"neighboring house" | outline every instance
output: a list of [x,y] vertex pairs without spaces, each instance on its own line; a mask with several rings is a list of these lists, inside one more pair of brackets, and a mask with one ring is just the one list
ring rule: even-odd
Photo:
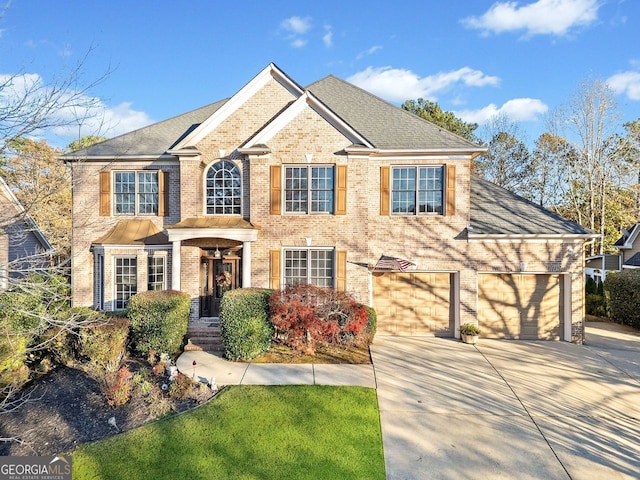
[[583,228],[471,174],[472,159],[486,150],[331,75],[303,88],[271,63],[232,97],[61,157],[72,164],[74,185],[73,216],[72,294],[74,304],[108,310],[122,310],[131,295],[148,289],[176,289],[192,295],[192,321],[217,317],[222,292],[237,287],[277,287],[304,282],[345,290],[377,309],[379,334],[459,336],[460,324],[478,321],[485,337],[572,339],[572,325],[582,322],[584,289],[583,242],[595,236]]
[[640,239],[638,239],[640,232],[640,222],[638,222],[629,229],[624,231],[622,236],[614,243],[614,247],[618,248],[620,255],[621,269],[635,269],[640,268]]
[[11,278],[16,278],[48,263],[50,257],[53,253],[53,248],[6,183],[4,179],[0,176],[0,291],[7,289]]
[[598,283],[606,281],[607,272],[618,272],[622,269],[621,256],[616,254],[602,254],[586,258],[585,261],[585,275],[593,279]]

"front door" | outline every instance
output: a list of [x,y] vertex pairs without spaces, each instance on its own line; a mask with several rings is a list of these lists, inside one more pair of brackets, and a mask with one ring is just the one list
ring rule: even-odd
[[212,256],[203,255],[201,259],[200,292],[200,317],[218,317],[220,309],[220,303],[225,292],[240,287],[239,276],[239,262],[240,258],[236,256],[225,256],[221,258],[216,258]]

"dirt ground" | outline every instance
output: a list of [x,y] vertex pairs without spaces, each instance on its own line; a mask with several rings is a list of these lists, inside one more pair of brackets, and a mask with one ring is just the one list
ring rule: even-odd
[[[140,398],[136,398],[122,407],[113,408],[108,405],[97,382],[83,371],[75,368],[60,367],[40,378],[31,388],[30,401],[13,411],[0,415],[0,437],[12,437],[17,440],[0,443],[0,455],[54,455],[70,452],[79,444],[96,440],[138,427],[154,419],[148,404]],[[212,396],[208,388],[202,388],[198,397],[172,402],[172,410],[183,411],[204,402]],[[110,421],[110,417],[115,417],[115,427]]]

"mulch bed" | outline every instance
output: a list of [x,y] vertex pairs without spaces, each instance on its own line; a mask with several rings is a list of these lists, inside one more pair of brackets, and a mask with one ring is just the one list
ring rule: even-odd
[[[60,367],[40,378],[31,388],[30,400],[13,411],[0,415],[0,437],[12,437],[20,440],[0,443],[0,455],[56,455],[72,451],[79,444],[96,440],[138,427],[154,419],[144,401],[135,397],[123,407],[113,408],[109,406],[101,392],[99,384],[82,370],[68,367]],[[203,389],[199,397],[172,401],[173,411],[184,411],[203,403],[212,396],[208,389]],[[117,428],[109,423],[110,417],[115,417]]]

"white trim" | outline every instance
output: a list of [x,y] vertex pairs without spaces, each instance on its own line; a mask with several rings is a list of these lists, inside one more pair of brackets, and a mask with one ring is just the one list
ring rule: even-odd
[[460,272],[459,271],[452,273],[453,285],[453,305],[449,308],[453,308],[454,324],[454,338],[460,338],[461,307],[460,292]]
[[151,264],[151,260],[157,258],[162,259],[163,264],[162,287],[160,290],[167,290],[167,272],[168,274],[167,268],[168,264],[167,263],[167,252],[161,252],[156,254],[151,255],[147,255],[147,276],[146,274],[147,282],[147,286],[146,290],[149,291],[149,273],[150,275],[149,269]]
[[249,149],[260,144],[266,144],[281,130],[285,127],[308,106],[315,111],[350,141],[353,143],[361,143],[370,148],[374,148],[372,144],[349,125],[325,106],[309,92],[303,92],[305,93],[290,105],[252,139],[242,148]]
[[149,245],[128,245],[106,244],[107,245],[100,244],[96,244],[92,245],[93,251],[97,253],[105,253],[109,250],[115,249],[128,250],[138,250],[145,251],[162,250],[166,250],[171,251],[172,247],[171,243],[167,244]]
[[[202,199],[203,207],[202,214],[208,217],[216,216],[229,217],[243,217],[244,208],[243,173],[242,169],[239,166],[234,160],[227,158],[219,158],[215,159],[205,166],[202,179],[203,185],[203,194]],[[238,170],[240,178],[240,214],[213,214],[207,213],[207,202],[208,198],[207,191],[207,178],[209,169],[214,165],[223,162],[228,162],[234,165]]]
[[90,162],[94,162],[107,161],[111,164],[121,161],[133,162],[137,160],[142,161],[152,161],[157,160],[170,161],[173,166],[178,159],[175,155],[167,153],[163,153],[161,154],[150,154],[118,155],[120,154],[112,155],[80,156],[68,155],[57,157],[58,160],[62,160],[66,163],[75,161]]
[[180,291],[181,287],[181,241],[174,241],[172,245],[172,276],[171,289]]
[[121,309],[117,308],[117,284],[116,280],[117,274],[117,268],[116,263],[118,259],[136,259],[136,272],[135,276],[136,282],[136,294],[140,292],[138,283],[139,266],[138,257],[135,255],[128,255],[112,255],[112,261],[113,265],[112,270],[112,290],[111,311],[122,311],[126,309],[126,307]]
[[46,250],[41,254],[50,254],[55,251],[53,247],[30,215],[29,215],[24,207],[17,198],[4,179],[0,176],[0,191],[3,191],[8,200],[14,207],[18,214],[23,215],[22,220],[32,229],[28,231],[33,233],[40,242],[41,246]]
[[[285,255],[286,251],[329,251],[333,253],[333,257],[332,262],[333,262],[332,277],[332,284],[331,288],[337,288],[337,248],[334,246],[314,246],[304,247],[298,246],[288,247],[286,246],[281,248],[281,259],[282,257],[281,266],[281,286],[286,286],[286,257]],[[309,263],[311,258],[307,257],[307,280],[310,280],[311,270]]]
[[636,223],[632,228],[627,238],[622,246],[619,246],[615,248],[622,249],[629,249],[633,248],[633,245],[637,237],[640,232],[640,223]]
[[177,229],[167,228],[169,241],[174,242],[196,238],[221,238],[243,242],[248,241],[256,241],[258,237],[258,230],[242,228],[175,228]]
[[571,274],[562,274],[561,280],[563,283],[563,306],[562,319],[564,327],[563,341],[572,342],[572,309]]
[[[282,212],[282,216],[330,216],[335,215],[336,208],[337,186],[337,164],[327,164],[323,163],[319,164],[297,163],[283,163],[282,166],[284,170],[281,176],[281,205],[283,205]],[[310,195],[312,191],[312,180],[310,168],[331,168],[333,171],[333,197],[332,208],[330,212],[321,211],[319,212],[311,211],[312,195]],[[303,168],[307,169],[307,193],[309,194],[307,200],[307,210],[303,212],[287,211],[286,202],[286,172],[287,168]]]
[[241,262],[242,262],[242,288],[251,288],[251,274],[252,270],[251,253],[251,242],[243,242]]
[[275,79],[285,87],[290,92],[295,95],[302,95],[303,91],[297,84],[281,71],[272,63],[265,68],[210,116],[174,147],[173,151],[182,149],[196,144],[228,118],[271,80]]

